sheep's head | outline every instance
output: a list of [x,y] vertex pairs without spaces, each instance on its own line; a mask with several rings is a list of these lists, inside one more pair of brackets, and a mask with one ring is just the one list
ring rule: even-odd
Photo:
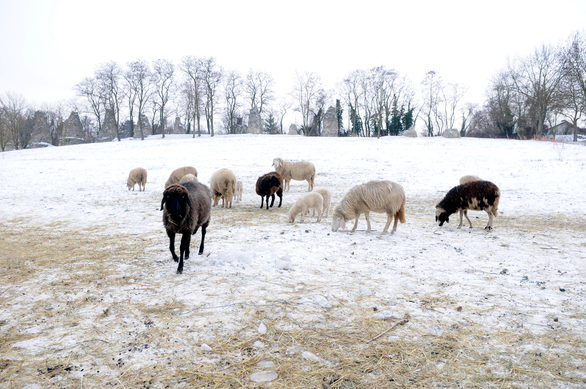
[[332,232],[336,232],[341,228],[345,229],[345,223],[346,221],[339,205],[334,210],[332,217]]
[[273,161],[272,166],[276,169],[277,169],[283,165],[283,160],[280,158],[274,158]]
[[185,217],[191,205],[187,189],[181,185],[175,184],[165,189],[161,203],[161,210],[166,209],[168,215],[174,222],[178,223]]
[[135,184],[131,177],[128,177],[127,182],[127,187],[129,191],[134,185]]
[[440,227],[442,226],[444,222],[449,223],[449,214],[442,208],[438,206],[436,206],[436,214],[435,221],[438,222]]

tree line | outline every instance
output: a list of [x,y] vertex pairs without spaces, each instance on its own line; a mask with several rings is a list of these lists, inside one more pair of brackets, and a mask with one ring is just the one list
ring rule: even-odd
[[[177,64],[165,59],[152,61],[136,60],[122,66],[115,62],[105,63],[74,87],[79,99],[68,110],[79,112],[87,141],[153,135],[179,132],[200,136],[203,132],[213,136],[219,131],[231,134],[247,132],[247,116],[253,113],[260,117],[260,131],[267,133],[284,133],[283,119],[288,112],[296,112],[299,119],[299,133],[306,135],[321,135],[326,110],[334,103],[339,136],[383,136],[400,134],[418,123],[426,136],[437,136],[457,127],[462,136],[517,137],[529,138],[542,135],[562,119],[570,122],[577,128],[586,115],[586,37],[582,31],[574,35],[566,42],[557,46],[543,46],[527,57],[514,59],[492,79],[487,91],[487,99],[481,107],[463,103],[464,86],[453,83],[445,83],[436,71],[428,71],[417,87],[406,77],[393,69],[382,66],[350,72],[335,90],[326,90],[319,75],[311,72],[297,74],[296,81],[289,95],[276,98],[273,79],[269,74],[251,70],[246,75],[223,69],[214,58],[185,57]],[[39,112],[29,106],[22,97],[8,93],[0,97],[0,148],[27,148],[33,138],[35,116]],[[45,130],[50,143],[59,145],[67,111],[63,106],[44,110]]]

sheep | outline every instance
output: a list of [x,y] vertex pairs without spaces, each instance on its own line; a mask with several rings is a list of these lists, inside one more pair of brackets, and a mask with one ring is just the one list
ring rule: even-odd
[[[169,249],[175,262],[178,262],[177,274],[181,274],[183,270],[183,260],[189,258],[190,251],[189,249],[191,237],[201,226],[201,241],[198,254],[201,255],[204,250],[204,245],[206,230],[210,221],[210,215],[211,205],[209,188],[205,185],[194,180],[181,184],[173,184],[165,189],[161,203],[161,210],[163,210],[163,223],[170,241]],[[181,233],[182,237],[180,247],[180,256],[177,257],[174,247],[176,233]]]
[[210,179],[210,187],[214,202],[213,201],[213,206],[219,205],[217,204],[220,197],[222,200],[222,207],[231,208],[236,185],[236,178],[233,172],[228,169],[224,168],[215,172]]
[[283,179],[280,173],[274,172],[270,172],[258,178],[256,184],[256,193],[261,196],[261,205],[260,207],[262,210],[263,206],[264,197],[266,196],[266,209],[269,210],[269,197],[271,197],[271,202],[270,207],[274,205],[275,192],[280,198],[278,207],[281,207],[282,202],[283,188]]
[[132,187],[133,192],[136,184],[140,185],[139,186],[139,191],[141,191],[141,186],[144,192],[147,179],[147,173],[146,169],[139,167],[132,169],[129,174],[127,181],[127,186],[129,191]]
[[[479,181],[483,180],[479,177],[474,175],[465,175],[461,177],[459,181],[460,185],[462,185],[466,183],[475,181]],[[471,222],[467,215],[467,210],[464,209],[459,211],[460,221],[460,227],[462,223],[462,217],[465,216],[471,227]]]
[[[449,216],[454,213],[461,210],[483,210],[487,212],[489,220],[485,230],[491,230],[493,225],[493,216],[496,217],[498,213],[498,205],[500,197],[500,189],[492,182],[480,180],[482,181],[474,181],[453,187],[436,206],[436,216],[435,220],[442,226],[444,222],[449,222]],[[463,225],[462,214],[460,214],[460,221],[459,228]],[[471,228],[472,224],[466,216]]]
[[405,224],[405,194],[401,185],[391,181],[385,180],[381,181],[370,181],[364,184],[355,186],[348,191],[338,206],[333,210],[332,231],[336,232],[340,227],[345,228],[345,222],[353,218],[356,219],[351,233],[356,230],[360,214],[364,213],[367,223],[367,228],[366,232],[370,232],[371,228],[369,217],[370,212],[387,213],[387,221],[381,235],[387,232],[391,222],[394,216],[394,223],[391,235],[396,231],[398,221]]
[[331,194],[327,189],[323,188],[318,188],[320,189],[316,189],[313,191],[319,193],[322,195],[323,199],[323,205],[322,216],[323,218],[325,212],[325,217],[328,217],[329,209],[331,202]]
[[236,184],[235,196],[237,201],[238,202],[242,201],[243,187],[242,181],[237,181]]
[[198,181],[196,176],[190,173],[185,175],[177,182],[182,185],[183,184],[190,181],[194,181],[196,182]]
[[479,181],[483,180],[479,177],[474,175],[465,175],[461,177],[459,181],[460,185],[462,185],[466,183],[475,181]]
[[315,176],[316,172],[314,164],[306,161],[294,162],[285,161],[280,158],[275,158],[272,165],[278,173],[282,175],[285,182],[285,188],[288,192],[290,185],[290,179],[299,180],[306,180],[308,183],[308,191],[313,190]]
[[198,174],[196,168],[191,166],[185,166],[176,169],[171,173],[168,179],[165,184],[165,188],[169,187],[170,185],[177,184],[184,175],[189,174],[193,174],[196,178]]
[[300,214],[303,219],[303,215],[311,209],[315,210],[317,213],[317,222],[320,222],[323,211],[323,207],[324,199],[320,193],[315,191],[307,194],[299,198],[290,210],[289,213],[289,222],[293,223],[297,215]]

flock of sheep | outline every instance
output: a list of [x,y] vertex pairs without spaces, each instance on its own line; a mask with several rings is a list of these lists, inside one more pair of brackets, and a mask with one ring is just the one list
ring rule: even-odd
[[[217,206],[222,199],[222,207],[231,208],[234,196],[239,202],[242,198],[242,182],[236,180],[234,173],[228,169],[220,169],[211,176],[209,188],[197,180],[197,171],[194,167],[186,166],[173,171],[166,182],[161,205],[164,226],[170,241],[169,248],[173,258],[178,264],[177,273],[182,273],[184,260],[189,258],[189,247],[191,238],[201,227],[202,235],[198,255],[203,253],[206,230],[210,220],[211,206]],[[371,231],[369,212],[387,213],[387,222],[381,234],[387,233],[390,223],[394,220],[391,235],[395,232],[399,221],[405,224],[405,192],[400,184],[386,180],[368,182],[351,188],[333,210],[332,221],[332,232],[344,227],[347,221],[354,220],[352,232],[356,230],[360,214],[364,214],[367,222],[367,232]],[[261,210],[265,205],[267,210],[274,205],[275,195],[279,196],[279,207],[281,207],[283,191],[289,189],[290,180],[306,180],[308,184],[308,193],[298,199],[289,211],[289,222],[293,223],[298,216],[302,219],[312,211],[318,223],[323,216],[327,217],[331,202],[331,193],[326,189],[313,189],[316,171],[313,163],[305,161],[297,162],[286,161],[276,157],[273,161],[274,171],[259,177],[256,184],[256,192],[261,198]],[[479,210],[487,212],[489,219],[486,229],[491,231],[493,224],[493,217],[497,216],[500,193],[499,188],[491,182],[483,180],[476,176],[465,176],[460,179],[460,184],[451,189],[436,206],[436,221],[441,227],[444,222],[449,222],[449,215],[459,212],[461,228],[464,215],[472,229],[472,224],[467,214],[467,210]],[[136,168],[130,171],[127,182],[128,191],[138,185],[140,190],[144,191],[148,173],[142,168]],[[182,234],[179,257],[175,254],[175,234]]]

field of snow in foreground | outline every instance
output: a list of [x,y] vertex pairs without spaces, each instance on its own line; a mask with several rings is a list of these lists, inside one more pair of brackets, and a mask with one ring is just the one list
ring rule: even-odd
[[[585,313],[586,247],[586,150],[585,146],[531,141],[389,137],[381,139],[244,135],[207,137],[174,136],[0,153],[0,281],[0,387],[88,386],[153,387],[385,387],[583,387],[586,383]],[[254,188],[257,177],[272,170],[272,158],[313,161],[317,170],[315,185],[332,191],[332,209],[352,186],[374,179],[388,179],[402,184],[407,195],[406,220],[393,235],[380,235],[387,216],[371,213],[372,232],[367,234],[363,216],[356,232],[331,232],[331,214],[319,223],[307,216],[304,222],[287,223],[287,211],[307,189],[307,183],[293,180],[280,208],[262,209]],[[183,275],[176,275],[159,209],[164,183],[174,168],[187,165],[196,166],[200,182],[207,183],[215,170],[229,167],[244,184],[243,200],[231,209],[213,208],[203,256],[196,256],[200,233],[192,238],[192,258],[186,261]],[[434,223],[436,202],[466,174],[474,174],[498,184],[502,195],[493,232],[484,231],[488,216],[483,212],[469,212],[474,228],[457,229],[457,214],[441,228]],[[145,193],[126,190],[127,171],[140,166],[149,170]]]

